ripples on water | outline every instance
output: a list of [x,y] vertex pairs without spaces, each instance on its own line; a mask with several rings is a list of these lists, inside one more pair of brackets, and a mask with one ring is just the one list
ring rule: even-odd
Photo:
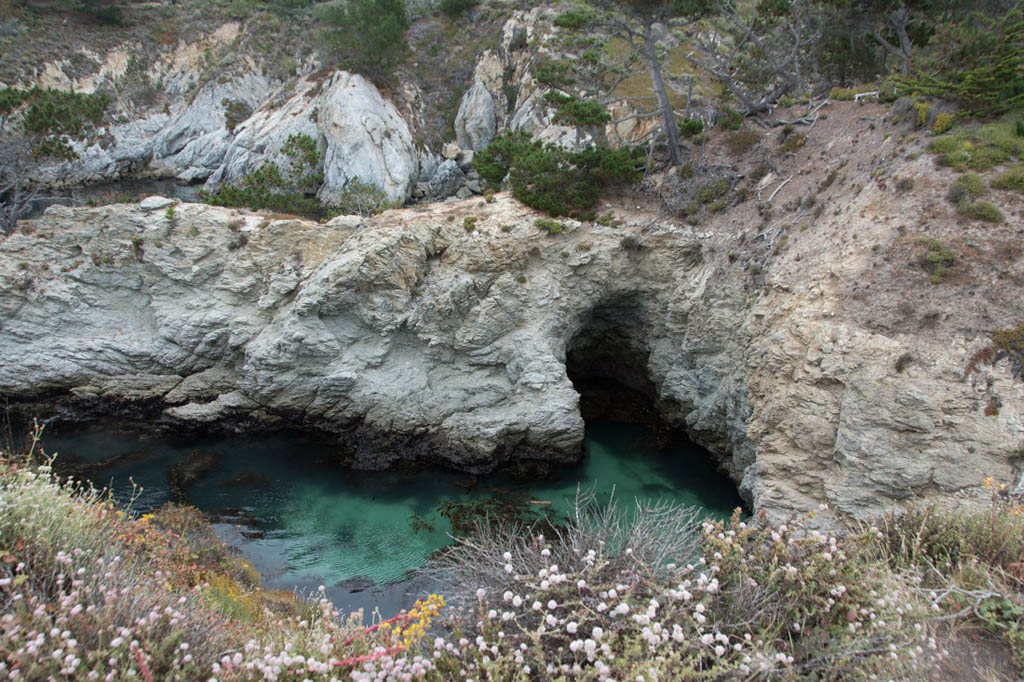
[[[185,489],[189,503],[221,520],[213,524],[218,533],[260,571],[268,588],[311,590],[322,583],[332,587],[328,593],[343,609],[379,605],[385,613],[408,605],[402,589],[382,587],[405,579],[408,571],[421,565],[430,554],[447,544],[450,526],[436,511],[443,499],[461,500],[488,495],[493,488],[520,489],[536,500],[548,500],[559,517],[569,509],[578,485],[595,488],[599,501],[608,501],[614,485],[617,503],[632,505],[635,498],[701,506],[713,517],[727,517],[740,502],[733,484],[714,470],[705,451],[689,443],[656,449],[652,433],[643,426],[598,421],[587,424],[586,439],[588,455],[579,465],[564,468],[552,479],[525,485],[500,474],[479,478],[431,467],[411,472],[367,472],[343,470],[337,464],[330,444],[304,433],[179,437],[150,434],[101,425],[52,432],[45,437],[46,450],[85,463],[111,462],[92,476],[96,485],[109,485],[120,500],[136,495],[134,510],[141,512],[158,507],[172,498],[167,474],[173,465],[195,449],[221,454],[212,470]],[[415,513],[434,525],[433,531],[414,532],[409,518]]]

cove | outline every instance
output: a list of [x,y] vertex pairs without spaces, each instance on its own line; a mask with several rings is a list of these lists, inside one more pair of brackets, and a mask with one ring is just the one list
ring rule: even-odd
[[[561,468],[543,480],[526,482],[506,472],[476,477],[432,466],[381,472],[352,471],[339,467],[331,443],[308,433],[284,432],[248,435],[174,435],[152,433],[101,422],[83,426],[50,425],[44,436],[44,448],[58,455],[58,468],[82,471],[96,486],[109,487],[119,501],[134,498],[133,511],[141,514],[174,499],[194,505],[210,516],[217,534],[261,572],[264,587],[308,592],[323,583],[337,606],[342,609],[377,608],[386,616],[407,606],[430,586],[418,585],[409,573],[449,541],[450,524],[436,511],[443,500],[461,501],[494,494],[495,489],[521,491],[534,500],[549,501],[558,519],[570,508],[578,486],[594,488],[599,502],[633,506],[635,499],[662,500],[701,507],[710,517],[725,518],[742,503],[732,482],[715,470],[706,451],[679,437],[666,446],[647,426],[595,420],[587,422],[585,442],[587,455],[579,464]],[[182,487],[170,485],[176,463],[201,460],[207,471]],[[413,514],[433,529],[414,531]]]

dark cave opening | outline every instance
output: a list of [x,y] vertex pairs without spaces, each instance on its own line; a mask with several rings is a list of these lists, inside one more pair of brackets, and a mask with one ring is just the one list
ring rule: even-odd
[[566,353],[566,372],[580,396],[580,411],[584,420],[604,419],[617,422],[644,424],[660,432],[669,429],[658,409],[658,391],[649,374],[647,365],[649,354],[638,302],[635,297],[623,297],[597,306],[592,310],[568,345]]
[[638,296],[625,296],[604,302],[592,309],[568,344],[566,352],[566,372],[580,398],[581,417],[588,423],[601,420],[623,424],[641,424],[649,430],[652,446],[658,449],[681,446],[692,451],[699,451],[707,465],[728,476],[728,457],[714,454],[693,440],[679,423],[679,415],[684,413],[683,406],[663,399],[649,369],[649,350],[642,302]]

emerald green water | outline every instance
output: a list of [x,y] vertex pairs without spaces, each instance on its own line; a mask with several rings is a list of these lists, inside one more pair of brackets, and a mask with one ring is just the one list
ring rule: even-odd
[[[344,470],[337,465],[330,445],[309,435],[292,433],[174,438],[99,425],[46,435],[46,450],[80,463],[116,462],[90,474],[96,485],[109,485],[120,500],[137,494],[134,507],[138,512],[158,507],[172,497],[167,475],[173,465],[195,448],[222,455],[211,471],[186,488],[188,502],[219,519],[214,525],[219,535],[240,551],[263,574],[265,587],[310,589],[327,584],[336,603],[352,608],[402,597],[388,594],[382,586],[406,579],[408,572],[422,565],[430,554],[447,544],[450,525],[436,510],[444,499],[460,500],[490,495],[495,488],[521,490],[536,500],[549,501],[559,517],[570,508],[578,486],[595,488],[600,502],[608,501],[614,485],[616,502],[632,506],[635,498],[701,506],[712,517],[727,517],[741,503],[732,483],[713,469],[706,452],[688,442],[657,450],[650,432],[642,426],[596,421],[586,425],[587,457],[578,465],[564,468],[552,479],[526,484],[502,475],[472,477],[434,467],[408,472],[364,472]],[[434,526],[432,531],[414,532],[410,519],[416,513]]]

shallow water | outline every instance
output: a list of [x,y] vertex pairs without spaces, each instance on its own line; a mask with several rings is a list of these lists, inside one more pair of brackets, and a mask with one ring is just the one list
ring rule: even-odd
[[[560,518],[570,507],[578,486],[595,488],[599,502],[610,500],[613,485],[615,502],[632,506],[636,498],[700,506],[712,517],[727,517],[740,502],[732,483],[713,469],[706,452],[687,442],[658,450],[653,444],[653,434],[642,426],[598,421],[586,425],[587,457],[578,465],[566,467],[549,480],[524,485],[505,475],[474,477],[433,467],[409,472],[365,472],[344,470],[335,463],[331,444],[302,433],[174,437],[97,425],[49,433],[43,441],[48,452],[65,453],[68,458],[93,464],[119,457],[92,476],[96,485],[108,485],[122,501],[134,496],[133,508],[140,513],[159,506],[172,498],[167,475],[173,465],[195,448],[222,455],[213,470],[185,489],[189,502],[220,519],[214,526],[219,533],[262,573],[265,587],[308,591],[323,583],[338,606],[345,608],[379,606],[382,612],[393,612],[409,604],[405,593],[419,591],[406,581],[408,571],[422,565],[429,555],[446,544],[451,527],[436,510],[443,499],[461,500],[492,494],[495,488],[523,491],[535,500],[549,501]],[[432,531],[414,532],[410,518],[414,513],[434,527]]]

